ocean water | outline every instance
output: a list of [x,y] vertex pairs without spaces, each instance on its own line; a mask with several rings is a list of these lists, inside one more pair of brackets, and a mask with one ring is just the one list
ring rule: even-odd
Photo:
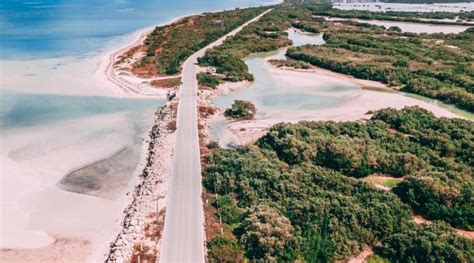
[[[0,229],[0,248],[36,248],[46,246],[54,242],[53,236],[94,240],[115,235],[116,225],[120,222],[124,205],[125,194],[143,167],[146,134],[153,124],[154,112],[167,101],[162,99],[124,98],[117,97],[116,87],[106,80],[100,70],[106,54],[130,42],[141,28],[162,24],[178,16],[232,8],[269,4],[274,1],[260,0],[144,0],[140,1],[122,0],[0,0],[0,206],[2,210]],[[100,250],[112,240],[92,246]]]
[[0,59],[24,59],[90,55],[101,51],[108,45],[120,40],[120,36],[141,28],[158,24],[165,22],[177,16],[231,8],[270,4],[275,1],[261,0],[144,0],[139,1],[125,0],[113,0],[109,1],[97,0],[33,0],[29,1],[9,0],[1,0],[0,5]]
[[9,129],[54,123],[97,115],[131,111],[138,111],[148,109],[152,109],[164,105],[165,101],[162,99],[131,99],[91,96],[71,96],[59,95],[37,94],[12,92],[7,90],[0,90],[0,129]]

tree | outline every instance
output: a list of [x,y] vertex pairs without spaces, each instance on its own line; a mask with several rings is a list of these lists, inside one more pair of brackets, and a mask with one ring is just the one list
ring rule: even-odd
[[401,32],[402,32],[402,29],[400,27],[396,26],[390,26],[388,29],[388,31]]
[[473,242],[456,234],[445,224],[438,222],[431,224],[424,224],[404,233],[396,234],[382,240],[383,249],[381,252],[383,256],[394,262],[472,262],[474,255],[474,246]]
[[335,248],[329,234],[329,217],[326,212],[321,224],[311,224],[306,232],[305,240],[306,246],[306,250],[304,253],[304,257],[306,262],[313,263],[325,263],[330,262],[334,252]]
[[284,258],[284,255],[287,254],[291,247],[291,243],[293,242],[293,228],[289,220],[275,209],[266,205],[260,205],[253,208],[253,209],[243,223],[241,227],[237,232],[242,232],[241,238],[241,242],[246,249],[247,255],[250,259],[262,259],[270,261],[275,261]]
[[237,119],[252,119],[254,116],[256,112],[256,108],[253,103],[249,102],[250,101],[239,100],[235,100],[231,107],[225,110],[224,115],[227,117],[229,117]]
[[245,262],[245,258],[241,247],[235,240],[220,236],[219,236],[209,242],[207,246],[208,250],[208,262],[214,263],[229,262]]

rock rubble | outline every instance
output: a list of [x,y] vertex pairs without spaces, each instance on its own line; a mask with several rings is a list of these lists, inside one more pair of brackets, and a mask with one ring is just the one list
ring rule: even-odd
[[168,188],[159,186],[167,183],[168,176],[162,166],[163,162],[160,154],[168,152],[163,150],[166,142],[166,137],[170,134],[167,128],[167,126],[173,117],[173,111],[169,103],[156,111],[155,116],[154,123],[149,133],[149,137],[146,161],[145,167],[140,175],[139,183],[135,186],[133,190],[127,194],[130,198],[130,204],[124,209],[124,216],[121,226],[121,230],[114,241],[111,242],[109,251],[105,261],[108,262],[134,262],[137,256],[157,259],[158,243],[160,239],[164,221],[165,207],[158,207],[158,200],[166,197],[162,190]]

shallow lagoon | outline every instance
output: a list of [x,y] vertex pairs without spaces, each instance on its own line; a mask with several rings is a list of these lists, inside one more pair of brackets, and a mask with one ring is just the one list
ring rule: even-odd
[[[241,89],[215,98],[211,101],[216,105],[223,108],[229,108],[235,99],[250,100],[257,108],[256,120],[260,120],[271,119],[280,115],[279,112],[284,111],[304,111],[319,110],[335,108],[348,103],[354,98],[369,92],[387,92],[387,90],[373,90],[361,89],[360,86],[347,82],[342,85],[338,84],[337,77],[320,76],[321,81],[309,82],[305,81],[288,83],[281,83],[276,76],[270,73],[266,60],[271,59],[285,59],[286,47],[275,52],[256,54],[249,56],[245,61],[248,66],[250,71],[255,77],[254,83],[248,88]],[[294,46],[299,46],[307,44],[320,45],[325,44],[321,34],[312,34],[293,29],[288,30],[289,37],[293,42]],[[222,146],[231,146],[234,142],[230,140],[224,130],[231,121],[222,119],[211,123],[210,136],[212,140],[219,141]],[[390,90],[388,90],[396,96],[409,96],[438,106],[465,118],[472,119],[472,114],[466,112],[458,109],[452,106],[441,103],[414,95],[409,95]],[[448,33],[450,29],[443,28]],[[424,24],[419,24],[425,29]],[[386,107],[390,107],[389,102]]]
[[[341,101],[337,97],[324,95],[326,93],[344,91],[353,87],[341,86],[327,86],[317,89],[309,89],[306,84],[288,86],[280,83],[272,77],[265,64],[267,59],[284,59],[287,47],[275,52],[254,54],[248,57],[245,61],[249,68],[249,70],[255,77],[254,83],[248,88],[239,90],[216,98],[211,101],[216,105],[227,108],[237,99],[251,100],[259,110],[259,116],[264,115],[265,108],[300,109],[304,110],[315,108],[330,107]],[[293,29],[288,30],[289,37],[293,42],[293,46],[299,46],[307,44],[322,45],[324,41],[321,34],[311,34]]]
[[41,94],[18,92],[11,90],[0,90],[0,130],[8,129],[53,123],[104,114],[120,112],[133,112],[145,109],[152,109],[164,105],[165,101],[162,99],[138,99],[89,96],[72,96],[48,94]]
[[465,31],[470,26],[458,25],[449,25],[433,24],[425,23],[403,22],[397,21],[375,20],[355,19],[351,19],[332,17],[324,17],[326,20],[331,21],[352,20],[361,23],[366,23],[374,25],[383,26],[386,28],[393,26],[398,26],[403,32],[420,33],[426,33],[430,34],[435,33],[443,33],[447,34],[452,33],[459,33]]
[[142,166],[143,142],[151,126],[156,108],[164,104],[164,100],[117,98],[106,97],[115,95],[117,87],[97,76],[104,75],[98,69],[107,53],[129,43],[138,36],[136,30],[163,23],[177,16],[232,8],[273,3],[272,1],[248,0],[226,0],[214,1],[211,7],[206,0],[149,1],[100,1],[96,0],[48,1],[24,1],[6,0],[0,2],[0,101],[0,142],[1,190],[0,203],[2,211],[0,248],[39,248],[54,244],[57,237],[95,242],[100,239],[108,239],[93,245],[95,251],[106,248],[116,233],[123,209],[127,202],[125,193],[130,187],[131,179],[139,172]]

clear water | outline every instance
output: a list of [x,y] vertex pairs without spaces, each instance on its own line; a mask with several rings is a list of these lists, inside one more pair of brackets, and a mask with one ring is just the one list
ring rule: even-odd
[[[121,197],[134,173],[138,171],[143,142],[152,123],[156,109],[164,104],[166,100],[156,99],[139,99],[108,97],[114,95],[113,86],[96,77],[99,63],[105,63],[100,59],[107,52],[129,43],[138,29],[159,25],[179,16],[240,7],[265,5],[275,3],[268,0],[184,0],[144,0],[140,1],[122,0],[105,1],[101,0],[37,0],[33,1],[1,0],[0,8],[0,156],[2,181],[14,182],[15,186],[26,190],[17,195],[22,195],[35,187],[27,172],[41,164],[41,171],[35,172],[46,197],[60,188],[65,191],[112,199]],[[20,200],[35,199],[30,196],[2,196],[2,206],[12,207],[11,215],[30,217],[21,220],[37,222],[27,210],[17,214]],[[12,229],[19,226],[13,221],[7,227]],[[39,225],[37,230],[43,230],[45,226]],[[77,231],[88,231],[78,226]],[[65,210],[57,213],[69,213]],[[60,191],[58,195],[66,195]]]
[[[212,102],[216,105],[227,109],[236,99],[252,101],[256,106],[257,110],[256,119],[262,119],[270,118],[275,115],[280,111],[290,110],[297,111],[326,109],[339,106],[351,99],[351,96],[344,96],[348,91],[355,96],[366,91],[356,86],[348,84],[347,86],[330,84],[318,85],[318,83],[292,83],[289,85],[280,83],[268,70],[265,60],[272,58],[275,59],[285,59],[286,47],[276,52],[254,54],[248,57],[245,62],[249,67],[250,71],[255,77],[255,81],[250,87],[233,92],[214,98]],[[294,46],[299,46],[307,44],[320,45],[325,44],[321,34],[313,34],[305,33],[291,28],[288,32]],[[219,120],[212,123],[210,135],[213,140],[218,141],[223,147],[232,147],[235,143],[231,139],[226,137],[224,130],[229,122],[228,120]],[[472,120],[472,114],[455,108],[455,107],[441,103],[436,103],[437,105]],[[434,103],[432,100],[418,96],[415,98]],[[383,89],[379,92],[388,92]]]
[[33,1],[1,0],[0,5],[0,59],[24,59],[69,56],[80,56],[98,52],[108,45],[120,40],[119,36],[144,27],[155,25],[165,22],[177,16],[198,13],[205,11],[217,10],[266,4],[274,2],[266,0],[219,0],[215,1],[203,0],[143,0],[139,1],[125,0],[114,0],[110,1],[96,0],[39,0]]
[[161,99],[148,100],[142,99],[130,99],[106,97],[86,96],[71,96],[21,93],[5,90],[0,90],[0,129],[7,129],[55,123],[67,120],[90,117],[96,115],[113,113],[131,111],[138,111],[146,109],[153,109],[164,105],[165,100]]
[[[325,108],[335,106],[343,102],[343,99],[327,94],[345,91],[349,89],[354,89],[354,87],[340,86],[329,86],[313,88],[303,84],[296,83],[290,86],[279,83],[276,79],[272,77],[265,65],[265,61],[270,58],[277,59],[283,59],[286,52],[286,47],[276,52],[254,54],[245,60],[251,73],[255,76],[255,80],[251,87],[226,94],[213,99],[213,103],[218,106],[226,108],[230,106],[234,100],[239,99],[248,100],[253,102],[259,110],[258,113],[260,117],[264,116],[267,109],[307,110]],[[314,34],[304,33],[298,30],[288,29],[289,37],[293,42],[293,46],[299,46],[307,44],[320,45],[325,44],[321,34]]]

